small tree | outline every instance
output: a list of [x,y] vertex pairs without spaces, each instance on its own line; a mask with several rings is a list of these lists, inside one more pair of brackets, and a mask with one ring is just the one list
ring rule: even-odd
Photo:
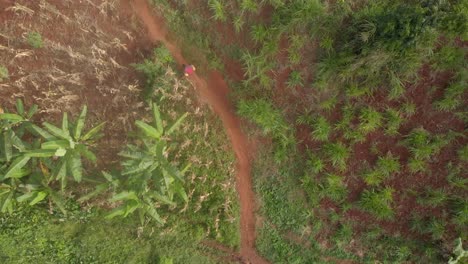
[[[53,187],[56,181],[61,181],[62,191],[66,187],[67,175],[73,175],[75,181],[80,182],[82,177],[81,155],[95,162],[96,158],[89,148],[91,142],[96,139],[104,123],[92,129],[86,134],[82,133],[85,121],[86,105],[79,118],[75,124],[68,121],[68,115],[64,113],[61,129],[46,122],[43,123],[45,129],[34,124],[31,119],[38,107],[34,104],[29,111],[25,111],[22,100],[17,100],[17,113],[0,113],[0,126],[2,133],[0,141],[0,192],[1,212],[12,212],[15,203],[29,202],[30,205],[34,205],[48,198],[53,202],[65,213],[63,198]],[[46,141],[41,143],[41,137]]]
[[[183,186],[184,181],[183,175],[190,165],[181,170],[169,160],[168,154],[172,144],[169,144],[168,137],[176,131],[188,114],[183,115],[168,128],[164,126],[158,107],[155,103],[152,104],[153,118],[153,124],[149,124],[142,121],[136,121],[136,125],[141,133],[138,137],[142,144],[135,145],[129,144],[119,155],[125,159],[121,162],[123,169],[121,173],[122,178],[119,192],[110,199],[111,202],[120,202],[124,204],[114,210],[106,217],[111,218],[118,216],[125,217],[138,210],[142,224],[146,215],[160,223],[163,224],[164,220],[160,217],[156,209],[156,204],[164,204],[175,206],[176,204],[174,200],[175,194],[187,203],[188,198]],[[110,184],[112,180],[107,179]]]
[[62,124],[60,128],[47,122],[42,123],[46,130],[32,124],[31,129],[37,134],[44,138],[45,142],[41,144],[41,149],[53,151],[55,156],[59,158],[51,167],[52,171],[51,176],[56,179],[61,181],[62,189],[66,188],[67,182],[67,175],[72,175],[76,182],[81,182],[83,175],[82,156],[93,163],[97,163],[97,159],[94,153],[90,151],[90,148],[95,141],[101,137],[100,131],[104,128],[105,122],[102,123],[90,129],[87,133],[83,133],[88,108],[84,106],[76,122],[69,122],[67,113],[63,113]]

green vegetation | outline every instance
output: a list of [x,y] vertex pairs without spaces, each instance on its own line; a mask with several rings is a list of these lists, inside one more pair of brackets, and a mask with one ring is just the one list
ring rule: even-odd
[[391,153],[387,153],[386,157],[379,157],[374,168],[368,172],[364,174],[364,181],[369,185],[379,185],[383,181],[392,175],[392,174],[400,172],[400,164],[397,157],[394,157]]
[[[338,259],[351,259],[361,263],[380,261],[389,263],[416,262],[438,263],[447,260],[443,248],[453,247],[446,242],[467,233],[460,225],[466,202],[466,182],[462,175],[466,160],[466,140],[460,121],[467,125],[462,101],[466,96],[466,49],[458,44],[467,37],[467,8],[461,1],[424,1],[420,3],[400,1],[338,1],[334,3],[323,3],[319,1],[219,1],[195,5],[196,9],[184,2],[176,2],[178,14],[171,13],[168,20],[185,19],[187,23],[171,24],[177,32],[185,26],[199,30],[220,57],[241,62],[245,75],[244,80],[232,83],[239,114],[257,125],[263,136],[272,137],[272,146],[261,144],[255,167],[254,176],[263,222],[257,244],[260,252],[272,262],[328,262],[327,256]],[[429,239],[416,239],[405,232],[403,226],[410,220],[403,212],[413,210],[422,214],[423,229],[419,232]],[[212,10],[210,16],[221,22],[222,29],[232,27],[235,35],[227,40],[211,27],[194,21],[206,16],[199,10]],[[389,222],[399,230],[394,234],[380,227],[381,222]],[[161,10],[175,10],[165,0],[158,0]],[[436,208],[440,215],[433,219],[429,208]],[[414,199],[417,208],[406,209]],[[274,87],[289,87],[278,92]],[[310,89],[302,92],[299,86]],[[354,231],[366,229],[363,233]]]
[[[0,114],[1,135],[0,146],[0,194],[1,222],[11,227],[0,234],[1,245],[17,245],[21,239],[42,242],[29,244],[24,249],[30,253],[22,252],[20,247],[2,248],[0,258],[19,262],[28,260],[73,263],[78,261],[95,262],[123,261],[133,263],[148,263],[156,261],[210,263],[214,262],[201,254],[209,249],[200,244],[204,239],[215,240],[235,249],[239,244],[238,219],[238,208],[234,185],[233,166],[233,154],[218,150],[229,148],[218,132],[222,124],[212,121],[213,117],[206,107],[201,108],[190,96],[190,91],[185,80],[181,84],[174,76],[163,78],[161,74],[174,73],[171,67],[172,59],[165,48],[158,47],[151,58],[134,67],[143,71],[152,82],[147,82],[142,97],[150,103],[141,120],[135,122],[136,131],[132,131],[129,136],[133,138],[120,152],[120,166],[106,171],[99,172],[100,156],[93,151],[99,148],[104,122],[93,127],[86,123],[87,107],[84,107],[75,120],[65,113],[59,127],[47,122],[38,125],[33,115],[39,108],[35,105],[28,111],[21,100],[17,101],[15,114],[6,110]],[[128,241],[119,245],[107,242],[107,236],[94,230],[115,234],[112,241]],[[44,228],[39,230],[33,229],[29,218],[40,219],[35,224]],[[105,257],[98,252],[110,250]],[[157,75],[149,69],[158,69]],[[65,232],[65,236],[57,235]]]
[[290,73],[287,83],[287,85],[289,88],[293,88],[299,86],[303,86],[304,84],[303,77],[302,77],[300,72],[296,71],[294,71]]
[[282,161],[286,159],[291,146],[293,142],[291,130],[285,121],[281,112],[273,107],[268,101],[261,99],[263,100],[245,101],[239,102],[238,111],[239,115],[250,119],[258,125],[260,126],[264,135],[271,136],[275,141],[275,156],[278,161]]
[[332,129],[332,127],[328,122],[326,118],[322,116],[321,116],[319,117],[318,117],[313,125],[313,130],[311,134],[314,139],[321,141],[327,141],[329,137],[329,135]]
[[393,217],[394,213],[391,205],[393,200],[393,192],[395,191],[390,188],[386,188],[380,191],[376,190],[365,190],[362,194],[360,199],[360,203],[363,209],[373,214],[379,219],[388,219]]
[[[157,105],[154,102],[151,106],[154,120],[153,126],[140,120],[136,121],[136,126],[140,129],[139,140],[143,143],[139,145],[128,144],[124,150],[118,154],[125,159],[121,163],[122,168],[121,175],[118,180],[114,181],[109,173],[103,173],[110,184],[115,185],[119,190],[110,200],[110,202],[119,202],[123,204],[107,215],[108,218],[119,216],[125,217],[134,212],[138,212],[141,224],[145,223],[145,216],[149,216],[163,225],[164,221],[159,215],[154,205],[160,203],[175,206],[174,197],[176,193],[184,202],[188,202],[188,198],[183,186],[184,180],[184,173],[189,168],[189,164],[181,171],[176,167],[172,165],[170,160],[166,157],[165,153],[170,151],[169,142],[164,138],[168,138],[180,126],[186,115],[181,116],[176,122],[167,129],[163,126],[163,122]],[[96,191],[105,190],[100,187],[92,194],[97,194]]]
[[[290,0],[185,1],[151,0],[155,8],[167,21],[171,41],[182,50],[184,58],[197,66],[202,79],[212,68],[223,72],[233,92],[231,99],[256,149],[252,171],[258,208],[257,251],[272,263],[321,263],[338,262],[377,263],[465,263],[467,255],[462,245],[467,239],[468,207],[466,170],[468,158],[466,130],[467,69],[468,5],[462,0],[383,1],[353,0],[348,1]],[[142,76],[141,111],[131,118],[128,138],[124,139],[118,160],[102,172],[99,135],[104,126],[98,114],[85,121],[87,107],[80,113],[64,114],[61,123],[45,114],[34,116],[37,106],[26,112],[22,101],[17,101],[16,110],[0,109],[0,163],[0,261],[72,263],[86,262],[173,263],[211,263],[207,256],[213,254],[200,243],[205,240],[214,240],[235,249],[239,246],[239,207],[234,181],[234,159],[221,128],[222,124],[192,97],[188,81],[177,79],[176,63],[164,47],[159,46],[141,63],[132,65]],[[45,46],[38,31],[26,34],[27,45],[37,49]],[[8,69],[0,64],[0,81],[9,80]],[[13,72],[9,61],[1,61]],[[27,79],[37,90],[35,79]],[[111,242],[105,234],[115,234]],[[50,121],[38,124],[39,118]]]
[[9,73],[8,69],[5,66],[1,65],[0,66],[0,82],[1,82],[8,79],[9,77]]
[[349,150],[343,143],[339,142],[335,143],[330,143],[326,145],[324,145],[324,151],[326,154],[329,160],[333,166],[343,171],[346,169],[346,162],[349,157]]
[[453,253],[454,257],[450,257],[450,259],[448,263],[451,264],[463,263],[463,261],[467,260],[468,256],[468,251],[463,249],[462,241],[459,237],[457,240],[457,244],[453,251]]
[[27,35],[27,43],[32,47],[36,49],[42,48],[44,46],[42,37],[40,33],[35,31],[31,32],[30,31]]
[[347,191],[346,186],[343,182],[343,178],[341,176],[334,174],[328,174],[326,177],[326,182],[325,184],[321,186],[323,190],[324,196],[327,196],[332,200],[336,202],[342,202],[347,196]]
[[360,122],[359,129],[362,133],[366,134],[372,132],[376,130],[381,126],[382,120],[382,115],[378,112],[371,108],[365,108],[361,110],[359,117]]
[[389,108],[385,113],[386,117],[386,124],[385,131],[387,135],[394,136],[399,134],[399,132],[398,131],[400,127],[404,120],[400,112],[397,110]]
[[55,211],[58,215],[51,215],[41,208],[33,207],[23,207],[12,214],[0,215],[0,260],[5,263],[22,263],[29,262],[54,263],[155,263],[160,263],[164,259],[171,259],[176,263],[216,263],[199,252],[207,250],[198,245],[197,238],[186,233],[190,226],[181,226],[163,235],[158,234],[153,227],[149,226],[138,228],[135,219],[117,220],[102,220],[97,211],[82,211],[77,203],[68,201],[65,206],[68,213],[66,217]]
[[[48,197],[65,213],[61,196],[53,187],[55,182],[60,182],[62,193],[66,187],[68,179],[67,175],[71,175],[76,182],[81,182],[83,176],[82,155],[92,162],[96,162],[96,157],[89,149],[89,145],[97,138],[104,124],[100,124],[86,133],[82,133],[85,122],[86,110],[85,106],[76,122],[69,122],[67,113],[63,115],[61,129],[47,122],[43,122],[44,129],[34,124],[31,120],[38,109],[37,105],[32,106],[29,111],[25,111],[22,100],[18,99],[16,103],[16,113],[0,113],[0,126],[2,130],[2,139],[0,143],[1,152],[0,167],[2,188],[4,191],[0,193],[2,206],[1,212],[12,212],[17,202],[22,203],[27,202],[31,205],[35,205]],[[45,138],[42,144],[40,137]]]
[[[200,108],[185,80],[181,85],[174,77],[164,78],[158,76],[156,82],[147,90],[143,90],[143,97],[148,101],[152,101],[149,108],[151,115],[136,123],[138,131],[134,142],[121,152],[123,169],[121,177],[118,173],[113,173],[122,183],[120,191],[135,192],[144,206],[146,198],[158,204],[157,211],[167,230],[178,229],[181,225],[186,226],[186,232],[201,240],[206,238],[215,240],[234,248],[239,245],[238,219],[238,206],[233,173],[234,154],[227,151],[229,148],[224,135],[219,133],[222,128],[221,120],[213,122],[213,115],[207,107]],[[153,56],[143,63],[157,64],[149,68],[163,67],[167,76],[175,76],[170,57],[166,56],[167,50],[160,46],[155,49]],[[137,165],[136,171],[131,168]],[[145,75],[153,73],[148,71]]]

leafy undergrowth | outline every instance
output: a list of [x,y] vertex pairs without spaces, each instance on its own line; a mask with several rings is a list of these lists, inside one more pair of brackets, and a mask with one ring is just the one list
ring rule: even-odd
[[24,207],[10,215],[0,215],[0,259],[2,263],[136,263],[215,263],[208,257],[202,254],[203,248],[197,248],[197,239],[188,232],[192,227],[181,225],[169,232],[156,236],[159,230],[155,227],[136,228],[137,224],[136,218],[113,220],[104,220],[100,217],[98,212],[93,210],[85,212],[81,210],[79,204],[69,201],[66,208],[69,213],[67,217],[56,211],[53,216],[41,208],[33,207]]

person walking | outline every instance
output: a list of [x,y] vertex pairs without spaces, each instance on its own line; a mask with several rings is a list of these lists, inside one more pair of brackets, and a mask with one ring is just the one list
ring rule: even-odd
[[183,64],[184,70],[184,75],[187,76],[188,76],[194,73],[196,69],[194,65],[187,65]]

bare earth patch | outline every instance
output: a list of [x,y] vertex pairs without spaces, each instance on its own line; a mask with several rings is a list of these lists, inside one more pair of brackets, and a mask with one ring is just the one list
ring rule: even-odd
[[[116,162],[116,154],[125,142],[127,133],[144,104],[139,98],[138,75],[130,64],[140,62],[144,56],[151,51],[152,45],[139,31],[135,21],[130,20],[128,14],[122,12],[119,1],[113,0],[103,1],[99,0],[73,1],[69,0],[13,1],[2,0],[0,4],[0,64],[8,68],[9,78],[0,83],[0,106],[11,109],[17,97],[24,99],[26,105],[37,104],[41,110],[39,115],[40,121],[58,119],[65,111],[76,115],[83,104],[87,104],[90,112],[89,119],[91,125],[107,120],[105,135],[97,154],[101,157],[99,167],[106,168]],[[43,47],[35,48],[28,42],[28,36],[32,31],[41,34]]]

